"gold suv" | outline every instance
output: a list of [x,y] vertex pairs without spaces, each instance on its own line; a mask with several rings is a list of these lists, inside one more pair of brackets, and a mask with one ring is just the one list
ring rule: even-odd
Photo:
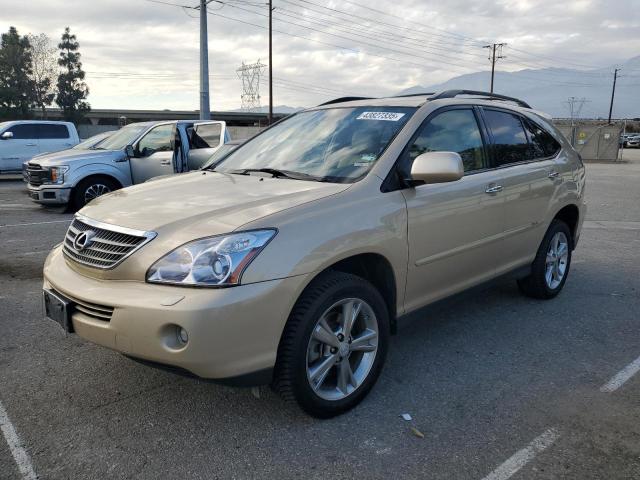
[[430,303],[505,274],[513,274],[524,294],[550,300],[564,287],[585,214],[585,169],[579,156],[547,118],[518,99],[469,91],[449,91],[441,93],[379,99],[343,98],[297,113],[263,131],[208,169],[133,186],[96,199],[76,215],[63,242],[50,253],[44,268],[44,313],[68,331],[146,363],[205,378],[240,385],[271,384],[285,399],[294,400],[309,414],[325,418],[344,412],[362,400],[379,377],[396,322],[404,315]]

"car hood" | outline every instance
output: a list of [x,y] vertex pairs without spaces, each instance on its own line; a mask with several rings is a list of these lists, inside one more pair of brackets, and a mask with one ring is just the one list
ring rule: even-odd
[[169,232],[187,240],[200,237],[230,232],[253,220],[346,190],[350,185],[277,178],[198,171],[169,177],[119,190],[98,198],[81,210],[80,214],[102,222],[145,231]]
[[102,162],[120,158],[124,155],[124,152],[117,150],[68,149],[61,151],[48,153],[39,155],[31,160],[31,162],[43,166],[50,166],[67,165],[72,162],[81,161],[98,161]]

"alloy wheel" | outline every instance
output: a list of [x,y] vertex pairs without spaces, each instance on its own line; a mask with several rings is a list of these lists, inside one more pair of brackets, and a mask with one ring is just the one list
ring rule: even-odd
[[98,197],[107,193],[111,192],[111,189],[106,185],[98,183],[99,184],[92,184],[85,190],[84,195],[85,204]]
[[370,305],[362,299],[354,298],[346,298],[335,303],[322,314],[314,327],[308,346],[306,358],[307,366],[307,378],[312,389],[321,398],[332,401],[342,400],[353,393],[366,379],[374,363],[378,347],[379,328],[376,316]]
[[545,281],[547,285],[551,290],[555,290],[561,283],[566,273],[569,253],[569,242],[564,232],[557,232],[552,238],[547,252],[545,270]]

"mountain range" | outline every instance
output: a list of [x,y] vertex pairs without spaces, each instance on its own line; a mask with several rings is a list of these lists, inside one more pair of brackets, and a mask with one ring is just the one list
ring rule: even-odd
[[[614,68],[621,68],[617,83],[612,118],[640,118],[640,56],[636,56],[621,64],[607,68],[583,70],[563,68],[526,69],[512,72],[496,71],[494,82],[494,92],[501,94],[519,98],[530,104],[533,108],[549,114],[556,118],[566,118],[570,117],[569,98],[573,96],[577,99],[574,106],[577,118],[607,118],[610,102]],[[441,83],[424,86],[418,85],[396,92],[395,96],[455,89],[490,91],[490,72],[484,71],[457,76]],[[304,108],[285,105],[276,105],[273,112],[284,113],[293,113]],[[256,111],[266,113],[269,107],[263,106]],[[585,102],[580,106],[583,97]]]
[[[604,118],[608,116],[613,79],[614,66],[608,68],[585,70],[561,68],[528,69],[512,72],[495,71],[494,92],[519,98],[527,102],[535,109],[543,111],[557,118],[570,117],[568,98],[586,99],[578,117],[586,118]],[[621,69],[617,83],[612,118],[640,118],[640,56],[636,56],[615,67]],[[476,72],[455,77],[441,83],[425,86],[414,86],[396,93],[400,95],[428,92],[435,92],[452,89],[462,89],[488,91],[490,87],[490,72]]]

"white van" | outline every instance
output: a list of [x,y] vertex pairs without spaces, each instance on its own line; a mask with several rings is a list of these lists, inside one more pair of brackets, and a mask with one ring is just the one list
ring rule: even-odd
[[0,123],[0,173],[20,172],[23,162],[40,153],[54,152],[70,148],[79,143],[79,136],[73,123],[54,121],[33,121],[21,120]]

